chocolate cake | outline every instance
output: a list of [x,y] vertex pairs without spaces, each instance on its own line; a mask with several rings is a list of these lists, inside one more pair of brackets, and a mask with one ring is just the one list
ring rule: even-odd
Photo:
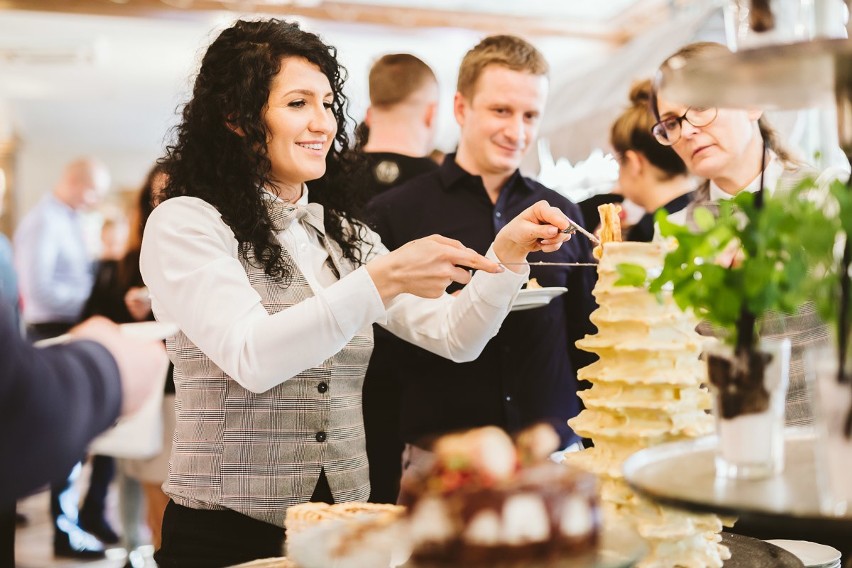
[[418,566],[528,566],[532,560],[542,565],[570,556],[594,555],[597,546],[599,519],[595,477],[581,471],[551,462],[546,457],[554,447],[548,440],[558,440],[550,427],[519,437],[518,446],[499,428],[488,427],[440,439],[435,446],[436,460],[429,474],[403,488],[410,505],[409,532],[413,547],[413,557]]

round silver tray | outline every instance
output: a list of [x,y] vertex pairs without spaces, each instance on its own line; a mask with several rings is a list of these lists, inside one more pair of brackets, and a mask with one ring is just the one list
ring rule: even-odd
[[795,538],[813,540],[833,545],[840,539],[847,551],[852,545],[852,516],[836,517],[822,515],[820,509],[813,450],[815,438],[810,429],[788,428],[785,434],[785,467],[782,474],[766,480],[736,480],[716,478],[714,460],[717,437],[711,436],[688,441],[665,444],[637,452],[624,463],[624,477],[634,491],[652,500],[667,505],[694,511],[737,516],[740,520],[735,528],[743,524],[771,529],[774,533],[787,532],[795,534]]
[[[593,553],[580,556],[546,560],[518,561],[496,564],[490,564],[489,567],[534,568],[629,568],[645,556],[647,549],[645,542],[629,524],[621,522],[604,526],[600,534],[600,540],[597,550]],[[438,568],[438,565],[411,560],[399,568]],[[470,566],[459,566],[453,568],[470,568]]]

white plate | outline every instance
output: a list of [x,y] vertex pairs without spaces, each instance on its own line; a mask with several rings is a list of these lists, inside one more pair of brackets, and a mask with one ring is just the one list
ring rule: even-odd
[[818,567],[839,565],[841,554],[838,550],[830,546],[808,541],[776,539],[765,541],[784,549],[798,557],[806,567]]
[[531,309],[546,305],[554,298],[568,291],[567,287],[545,287],[541,288],[525,289],[520,290],[511,311],[518,311]]
[[[179,329],[177,324],[169,322],[146,321],[132,323],[120,324],[119,327],[122,333],[126,336],[144,340],[163,340],[176,334]],[[33,344],[37,347],[45,347],[65,343],[71,339],[70,334],[64,334],[59,336],[38,341]]]

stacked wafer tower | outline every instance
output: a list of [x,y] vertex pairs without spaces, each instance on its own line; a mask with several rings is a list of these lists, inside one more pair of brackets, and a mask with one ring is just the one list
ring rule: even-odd
[[599,354],[600,360],[578,371],[578,377],[591,383],[593,387],[580,393],[587,409],[568,422],[577,434],[593,439],[594,447],[565,456],[567,462],[597,474],[601,482],[601,495],[605,524],[625,520],[631,522],[649,545],[649,554],[638,566],[646,568],[693,568],[720,567],[730,553],[720,543],[722,524],[715,515],[696,515],[656,505],[633,493],[623,479],[622,464],[632,453],[661,443],[689,439],[713,432],[713,418],[707,411],[711,404],[709,393],[703,386],[706,374],[704,363],[699,358],[705,339],[695,332],[697,320],[677,307],[669,293],[651,294],[646,287],[617,286],[619,264],[641,265],[652,276],[661,270],[667,250],[665,243],[609,242],[604,245],[598,268],[598,281],[594,291],[599,307],[591,316],[599,332],[576,342],[579,348]]

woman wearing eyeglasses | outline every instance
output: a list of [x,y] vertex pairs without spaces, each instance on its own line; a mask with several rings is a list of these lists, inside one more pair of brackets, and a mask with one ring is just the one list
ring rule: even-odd
[[[651,109],[657,120],[651,131],[660,144],[671,147],[684,161],[691,173],[704,179],[695,192],[695,199],[687,208],[670,216],[670,220],[692,226],[693,211],[698,207],[713,209],[713,203],[732,198],[742,191],[756,192],[762,185],[769,192],[793,187],[806,176],[816,176],[818,172],[796,160],[778,141],[778,136],[758,109],[698,108],[667,99],[658,93],[655,83],[651,101]],[[804,425],[813,421],[806,391],[802,358],[805,348],[828,342],[828,332],[815,313],[813,304],[806,304],[795,315],[779,315],[762,323],[761,336],[765,338],[790,338],[792,343],[790,378],[786,404],[787,425]],[[704,56],[730,54],[729,50],[722,44],[704,42],[687,45],[668,58],[661,67],[661,71],[675,61],[680,65]]]
[[[777,134],[759,109],[745,110],[737,109],[692,107],[658,96],[656,83],[651,100],[651,108],[657,121],[652,131],[659,144],[672,147],[685,163],[691,173],[705,180],[697,189],[693,203],[681,213],[670,216],[672,221],[689,222],[695,208],[733,197],[741,191],[756,192],[760,186],[762,172],[764,187],[772,191],[780,186],[792,187],[806,175],[815,175],[814,171],[795,159],[780,143]],[[662,71],[673,61],[685,62],[709,55],[731,53],[724,45],[710,42],[700,42],[687,45],[671,56],[661,66]]]

